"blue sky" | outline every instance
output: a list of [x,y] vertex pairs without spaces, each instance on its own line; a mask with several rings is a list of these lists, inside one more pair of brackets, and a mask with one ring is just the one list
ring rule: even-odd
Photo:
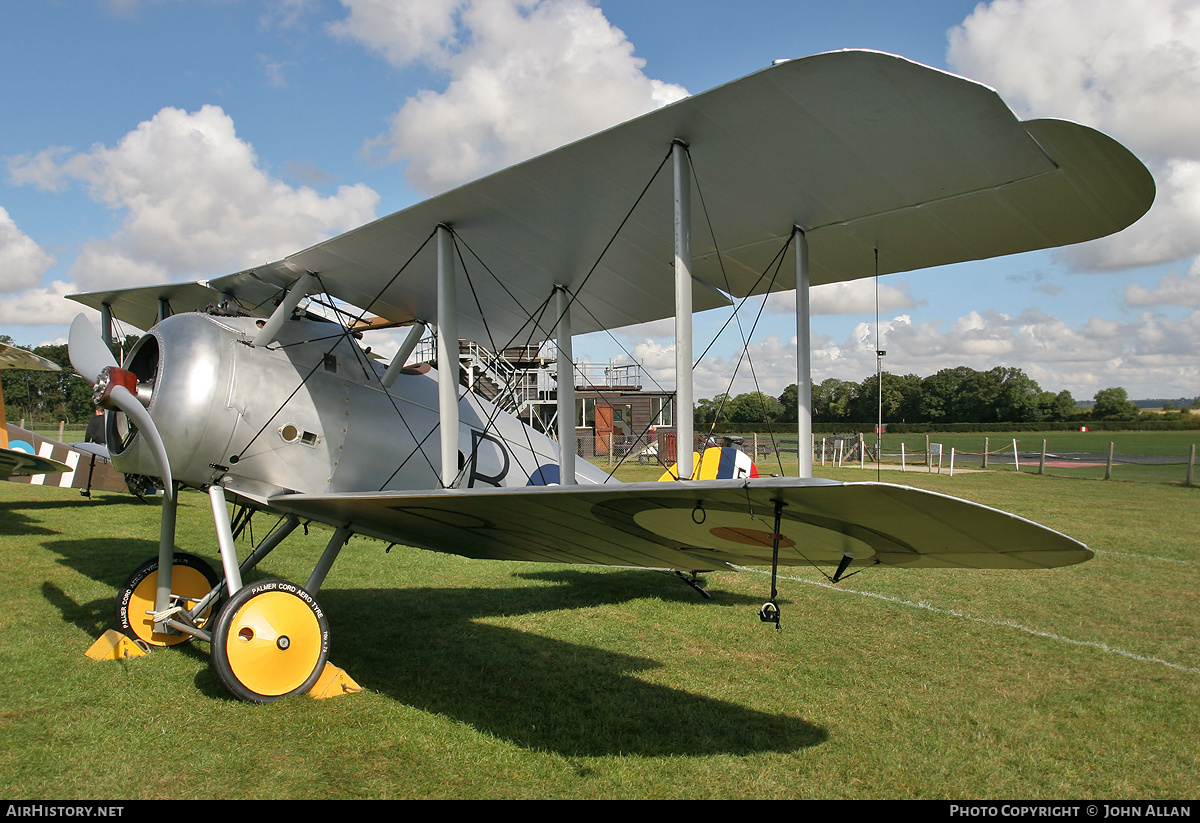
[[[1160,193],[1151,214],[1118,237],[1078,247],[880,279],[885,369],[924,375],[952,365],[1021,367],[1047,390],[1069,389],[1080,400],[1116,384],[1138,397],[1200,396],[1200,146],[1200,11],[1194,2],[1093,0],[996,0],[992,2],[788,2],[511,0],[387,3],[364,0],[35,0],[3,4],[0,79],[0,331],[24,346],[61,340],[77,308],[62,293],[217,276],[289,253],[415,202],[428,194],[641,113],[661,103],[736,79],[778,59],[855,46],[892,52],[993,85],[1021,117],[1054,116],[1088,123],[1121,140],[1152,168]],[[874,286],[868,281],[849,291],[814,290],[814,377],[859,380],[874,370]],[[761,388],[774,395],[794,379],[794,329],[786,299],[773,300],[749,346]],[[576,356],[604,360],[630,353],[668,384],[672,342],[660,326],[577,340]],[[726,390],[741,342],[728,334],[697,374],[697,398]],[[697,322],[697,351],[721,318]],[[744,366],[733,391],[755,388]],[[484,143],[492,154],[472,157]]]

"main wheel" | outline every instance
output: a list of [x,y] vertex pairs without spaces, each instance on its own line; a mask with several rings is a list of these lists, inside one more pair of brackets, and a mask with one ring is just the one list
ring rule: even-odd
[[[154,632],[151,613],[155,608],[158,580],[159,560],[155,557],[137,568],[119,591],[116,610],[117,628],[130,637],[154,646],[172,646],[191,640],[192,636],[185,634],[167,634]],[[176,553],[173,559],[171,577],[171,591],[173,602],[178,602],[190,609],[220,583],[220,577],[204,559],[185,553]],[[196,621],[200,626],[211,615],[211,607]]]
[[246,585],[232,596],[217,616],[212,633],[212,660],[221,681],[240,700],[263,703],[310,691],[323,670],[328,654],[328,623],[315,598],[300,586],[281,580],[267,580]]

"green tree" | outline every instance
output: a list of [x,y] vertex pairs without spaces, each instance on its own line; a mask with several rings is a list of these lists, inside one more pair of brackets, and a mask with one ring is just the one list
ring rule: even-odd
[[1022,370],[1015,368],[996,367],[985,374],[996,382],[996,393],[993,413],[991,422],[1039,422],[1045,417],[1041,400],[1042,391],[1037,382],[1027,376]]
[[778,399],[780,405],[779,418],[780,422],[792,422],[798,420],[799,391],[798,384],[792,383],[784,389]]
[[1094,398],[1095,402],[1092,411],[1093,419],[1128,420],[1136,418],[1140,413],[1139,407],[1128,399],[1128,395],[1125,389],[1121,387],[1110,387],[1097,392]]
[[858,391],[858,384],[833,378],[829,378],[813,386],[812,408],[814,422],[836,423],[848,421],[852,402]]
[[998,379],[964,366],[940,370],[922,381],[921,415],[927,422],[985,422],[994,417],[995,404],[998,392]]
[[780,401],[773,397],[757,391],[740,394],[730,401],[728,419],[733,423],[749,425],[764,425],[777,419],[782,407]]
[[1037,401],[1041,416],[1041,420],[1053,422],[1061,422],[1071,420],[1077,412],[1077,403],[1069,391],[1063,390],[1057,394],[1047,391],[1041,393]]
[[721,393],[710,399],[701,399],[694,405],[694,424],[697,428],[708,429],[719,422],[727,422],[729,409],[729,394]]

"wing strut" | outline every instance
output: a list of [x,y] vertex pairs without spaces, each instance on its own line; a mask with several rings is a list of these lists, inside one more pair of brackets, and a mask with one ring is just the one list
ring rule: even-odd
[[459,427],[458,404],[459,364],[458,321],[453,238],[449,227],[440,224],[437,228],[437,341],[441,466],[441,480],[444,488],[452,487],[458,474]]
[[285,297],[259,331],[252,342],[253,346],[260,347],[266,346],[273,342],[284,322],[290,318],[297,305],[304,298],[316,279],[311,272],[306,272],[295,281]]
[[810,296],[809,258],[807,237],[800,226],[794,226],[796,253],[796,350],[798,403],[798,478],[812,478],[812,424]]
[[676,365],[676,443],[678,478],[691,478],[693,474],[694,427],[693,422],[692,301],[691,250],[691,206],[690,201],[691,185],[686,144],[677,139],[672,142],[674,201],[676,327],[675,353]]
[[411,327],[405,340],[393,358],[380,382],[384,388],[390,388],[405,365],[408,358],[415,349],[424,333],[425,327],[423,323],[417,322]]
[[576,484],[575,466],[575,408],[573,351],[570,308],[571,296],[564,286],[557,286],[556,294],[558,318],[556,333],[557,357],[557,422],[560,458],[559,484]]
[[113,317],[110,305],[102,302],[100,310],[101,333],[104,344],[115,359],[121,349],[116,343],[113,330]]

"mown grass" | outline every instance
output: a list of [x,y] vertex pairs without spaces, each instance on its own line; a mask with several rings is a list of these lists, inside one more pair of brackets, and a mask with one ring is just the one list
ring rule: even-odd
[[[707,573],[710,601],[666,575],[651,572],[473,561],[354,538],[319,595],[332,623],[332,662],[347,669],[366,691],[323,702],[304,697],[262,706],[233,701],[216,679],[203,642],[123,662],[94,663],[82,653],[113,621],[113,595],[129,571],[156,551],[157,508],[120,495],[85,500],[69,490],[0,483],[0,596],[0,789],[8,798],[843,798],[1195,798],[1200,792],[1200,626],[1197,488],[1063,480],[1001,472],[942,475],[884,471],[881,479],[951,493],[1031,517],[1089,542],[1098,556],[1079,566],[1044,572],[870,570],[830,588],[814,569],[787,569],[780,581],[782,620],[779,632],[756,619],[770,579],[756,571]],[[266,560],[261,574],[305,581],[328,534],[315,526]],[[205,497],[182,495],[179,541],[183,549],[217,559]],[[849,480],[877,478],[874,470],[845,469],[818,473]],[[627,479],[660,470],[630,466]]]
[[[895,468],[904,463],[908,472],[926,471],[925,452],[927,443],[942,445],[940,470],[936,456],[931,459],[933,470],[949,473],[953,449],[955,469],[981,469],[985,451],[989,454],[987,469],[994,471],[1018,471],[1101,481],[1108,472],[1113,479],[1142,482],[1184,485],[1188,476],[1188,464],[1193,446],[1200,445],[1200,431],[1067,431],[1063,432],[962,432],[918,434],[887,433],[881,438],[885,465]],[[795,432],[775,434],[792,452],[761,454],[757,460],[760,472],[794,476],[796,472]],[[826,445],[824,460],[826,467],[837,465],[832,443]],[[1093,460],[1060,459],[1059,455],[1076,455],[1080,453],[1094,455]],[[1114,465],[1109,473],[1105,465],[1111,443],[1115,456]],[[866,434],[864,439],[872,453],[876,443],[875,434]],[[819,469],[822,463],[821,446],[818,439],[814,461]],[[744,435],[746,450],[753,451],[754,435]],[[1014,463],[1012,453],[1013,439],[1018,443],[1019,463]],[[1147,462],[1134,462],[1125,458],[1129,455],[1151,457]],[[1039,464],[1044,440],[1046,444],[1047,461],[1044,467]],[[759,433],[758,442],[765,452],[769,437]],[[843,461],[844,466],[859,466],[859,457]],[[598,460],[596,464],[607,467],[607,460]],[[1193,483],[1200,483],[1200,475],[1194,474]]]

